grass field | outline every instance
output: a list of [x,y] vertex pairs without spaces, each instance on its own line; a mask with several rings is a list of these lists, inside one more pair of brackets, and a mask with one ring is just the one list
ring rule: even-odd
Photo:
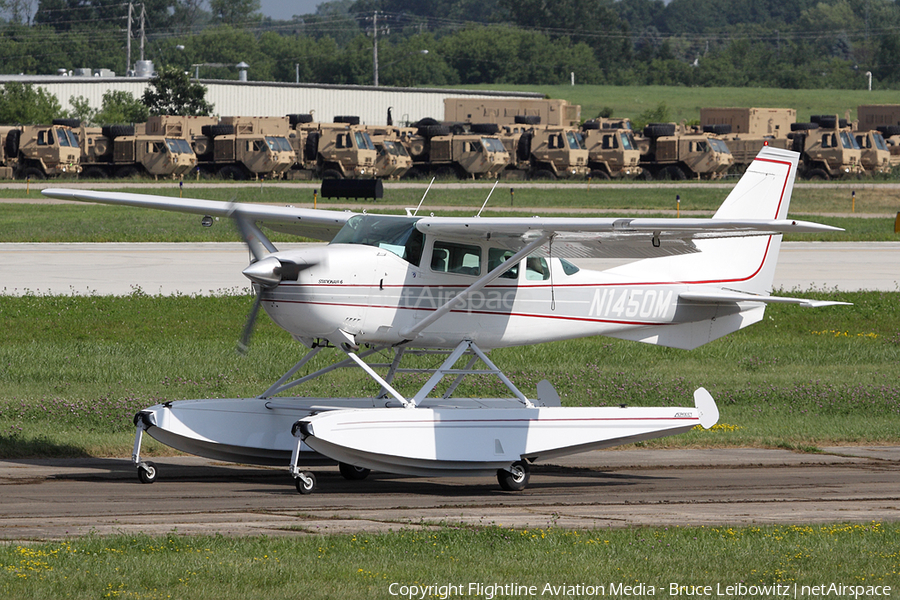
[[724,599],[781,597],[775,590],[788,590],[791,598],[826,597],[812,592],[813,586],[845,585],[844,592],[830,597],[895,597],[900,583],[900,525],[873,523],[854,525],[641,528],[598,531],[571,531],[554,529],[516,530],[498,526],[463,528],[446,525],[427,530],[405,530],[379,535],[264,537],[257,538],[112,536],[83,538],[50,543],[0,545],[0,598],[117,598],[217,600],[372,598],[519,598],[533,596],[564,598],[606,597],[618,598],[715,596]]

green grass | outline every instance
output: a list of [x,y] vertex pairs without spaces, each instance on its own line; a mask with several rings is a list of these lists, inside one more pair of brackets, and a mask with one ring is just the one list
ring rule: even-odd
[[[652,442],[657,446],[777,446],[816,447],[847,443],[898,443],[900,414],[900,293],[867,292],[863,293],[806,292],[815,297],[853,302],[853,306],[813,310],[781,305],[770,306],[762,322],[690,352],[598,337],[494,351],[491,357],[528,396],[535,396],[536,383],[545,378],[556,386],[566,405],[691,405],[693,389],[706,386],[720,405],[722,427]],[[87,296],[0,296],[0,445],[0,457],[59,456],[128,456],[133,438],[132,416],[140,409],[163,401],[196,398],[255,396],[267,388],[301,356],[304,350],[267,318],[261,318],[249,356],[238,356],[233,348],[252,301],[249,296],[167,297],[134,293],[125,297]],[[295,391],[312,396],[372,394],[377,391],[369,379],[355,371],[342,371]],[[460,388],[459,393],[486,396],[506,393],[494,378],[478,376]],[[408,394],[424,381],[421,375],[397,376],[396,385]],[[338,359],[335,352],[326,351],[313,363],[317,368]],[[150,445],[147,454],[169,452],[161,446]],[[437,358],[422,358],[419,366],[433,366]]]
[[[213,600],[373,598],[407,597],[410,586],[417,586],[412,597],[493,598],[528,596],[501,594],[505,585],[536,588],[528,594],[545,597],[586,597],[602,585],[606,597],[692,597],[681,586],[713,586],[709,594],[721,598],[776,597],[775,593],[750,592],[749,586],[788,586],[790,597],[815,597],[810,586],[831,585],[862,586],[862,593],[831,596],[873,598],[873,586],[897,589],[900,525],[873,522],[859,525],[837,524],[806,526],[723,527],[648,527],[594,531],[573,531],[554,529],[516,530],[497,525],[473,528],[448,525],[380,534],[230,538],[219,536],[90,536],[60,542],[0,545],[0,595],[4,598],[120,598]],[[672,582],[681,593],[672,594]],[[630,594],[621,586],[633,586]]]
[[[220,221],[208,228],[201,227],[198,216],[139,208],[83,204],[50,205],[3,202],[0,206],[0,242],[209,242],[240,241],[235,229],[228,221]],[[598,185],[588,189],[557,189],[517,188],[513,198],[505,187],[495,193],[484,216],[531,216],[537,214],[548,216],[620,216],[619,211],[668,211],[667,217],[676,209],[676,196],[680,196],[680,209],[687,215],[710,216],[724,200],[728,190],[713,188],[649,188],[636,184],[633,188],[615,189]],[[891,189],[861,189],[857,191],[855,210],[860,217],[848,216],[834,217],[825,215],[851,213],[851,189],[812,186],[794,190],[790,216],[843,227],[847,233],[789,237],[788,240],[897,241],[900,237],[893,232],[897,210],[896,191]],[[483,188],[432,189],[419,214],[476,214],[487,194]],[[239,188],[239,201],[310,206],[310,198],[298,198],[298,190],[274,186],[262,192],[254,188]],[[422,189],[397,189],[388,191],[384,201],[354,203],[355,210],[383,211],[378,205],[416,206],[421,198]],[[199,189],[193,196],[224,201],[230,200],[235,190],[224,187]],[[273,241],[298,241],[292,235],[272,234]],[[12,198],[24,197],[21,190],[4,190],[5,196]],[[177,196],[177,191],[163,188],[152,193]],[[319,208],[334,207],[336,202],[319,202]],[[403,213],[396,209],[386,212]],[[515,212],[500,212],[499,208]]]

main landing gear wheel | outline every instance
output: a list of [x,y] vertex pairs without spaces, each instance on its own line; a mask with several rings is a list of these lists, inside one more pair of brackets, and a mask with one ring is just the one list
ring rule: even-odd
[[148,484],[155,482],[158,475],[158,471],[154,463],[150,462],[140,463],[137,470],[139,479],[141,483]]
[[313,473],[309,472],[304,473],[300,473],[298,477],[295,478],[295,484],[298,492],[303,495],[307,495],[313,492],[316,486],[316,479]]
[[340,473],[346,480],[353,481],[358,481],[366,479],[370,473],[370,469],[359,467],[345,463],[339,463],[339,469]]
[[525,489],[529,483],[530,475],[530,468],[527,462],[523,461],[517,461],[511,465],[509,469],[499,469],[497,472],[498,481],[502,489],[506,491],[520,491]]

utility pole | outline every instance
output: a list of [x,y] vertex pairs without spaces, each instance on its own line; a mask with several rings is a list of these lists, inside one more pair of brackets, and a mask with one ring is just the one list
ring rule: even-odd
[[127,27],[126,50],[126,75],[130,69],[131,61],[131,32],[132,20],[133,6],[130,1],[128,7]]
[[378,27],[377,20],[378,10],[375,10],[373,17],[373,37],[374,41],[373,54],[373,59],[374,87],[379,87],[378,56]]
[[145,6],[142,2],[141,7],[141,14],[140,31],[141,35],[140,50],[140,60],[144,61],[145,57],[144,52],[146,38],[145,33],[145,25],[146,17]]

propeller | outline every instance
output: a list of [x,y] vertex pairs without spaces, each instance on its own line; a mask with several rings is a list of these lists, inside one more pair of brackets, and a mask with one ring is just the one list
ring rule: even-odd
[[299,263],[272,256],[279,251],[254,222],[234,206],[229,214],[234,220],[242,238],[253,257],[250,265],[242,273],[259,286],[254,303],[249,314],[240,339],[236,348],[240,354],[246,354],[261,304],[263,292],[277,287],[282,281],[297,281],[301,271],[310,267],[308,263]]

